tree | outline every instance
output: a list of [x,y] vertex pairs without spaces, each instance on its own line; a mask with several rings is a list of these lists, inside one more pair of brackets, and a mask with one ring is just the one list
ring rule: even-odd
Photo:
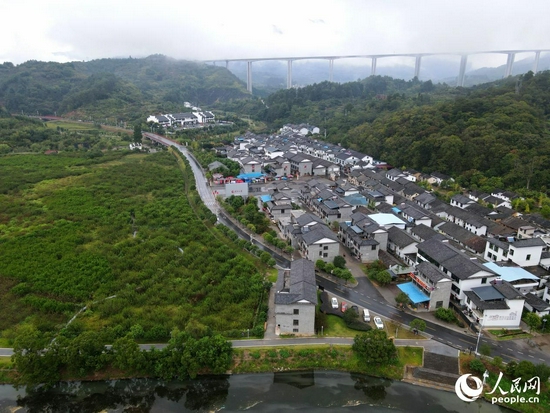
[[127,336],[119,338],[114,342],[111,349],[112,355],[112,363],[114,367],[125,371],[134,372],[140,372],[144,367],[145,358],[139,346],[131,336],[127,334]]
[[415,329],[421,331],[425,331],[426,327],[426,324],[424,320],[416,318],[409,323],[410,328],[414,330]]
[[324,260],[318,259],[315,264],[316,268],[317,268],[322,271],[326,270],[325,269],[326,264]]
[[392,340],[388,339],[385,331],[379,330],[372,330],[368,332],[360,334],[355,336],[352,349],[363,362],[380,364],[389,362],[395,358],[397,353],[396,348]]
[[346,263],[346,262],[345,258],[339,255],[335,257],[333,261],[334,266],[337,268],[345,269]]
[[44,334],[33,328],[25,328],[24,331],[20,332],[14,343],[14,354],[12,358],[18,374],[17,380],[17,384],[28,385],[35,385],[42,384],[51,385],[60,380],[60,375],[59,371],[61,362],[57,352],[52,348],[46,348],[51,337],[44,336]]
[[491,352],[491,347],[490,345],[486,343],[482,343],[479,350],[480,354],[484,355],[485,356],[490,356]]
[[402,307],[409,302],[409,298],[407,294],[403,292],[400,292],[400,293],[396,295],[395,300],[399,307]]
[[476,358],[475,358],[471,360],[469,366],[471,370],[479,374],[483,374],[485,372],[486,368],[482,361]]
[[374,280],[378,282],[379,284],[383,286],[387,285],[391,283],[391,276],[388,271],[384,270],[379,272],[378,272],[373,275]]
[[133,141],[136,142],[142,142],[142,134],[141,125],[137,124],[134,127],[133,137]]
[[534,329],[538,329],[541,325],[542,321],[540,317],[534,313],[530,312],[529,311],[524,318],[525,323],[530,327],[530,332]]

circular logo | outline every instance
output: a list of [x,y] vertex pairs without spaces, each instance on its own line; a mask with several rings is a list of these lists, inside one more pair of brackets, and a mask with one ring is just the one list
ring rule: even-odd
[[[481,380],[477,377],[473,376],[470,374],[464,374],[457,379],[455,386],[455,391],[458,397],[462,400],[467,402],[471,402],[477,399],[481,394],[483,390],[483,385]],[[470,376],[475,383],[476,387],[472,389],[469,385],[467,381]]]

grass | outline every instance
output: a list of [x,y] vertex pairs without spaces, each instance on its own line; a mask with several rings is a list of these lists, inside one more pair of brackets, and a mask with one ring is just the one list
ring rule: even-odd
[[278,270],[275,268],[273,268],[268,271],[267,280],[272,283],[276,283],[278,275]]
[[[423,340],[427,338],[421,334],[415,335],[410,328],[394,322],[389,321],[385,321],[384,324],[386,333],[388,334],[388,337],[393,337],[397,339],[408,339]],[[397,329],[397,335],[395,334]]]
[[422,348],[404,347],[397,347],[399,360],[392,364],[378,365],[366,364],[356,357],[350,346],[322,345],[317,346],[283,347],[275,347],[267,349],[234,349],[232,373],[249,373],[270,372],[315,369],[330,369],[357,372],[375,376],[393,379],[402,379],[405,364],[410,363],[417,366],[422,363]]
[[488,330],[491,335],[495,336],[498,340],[502,341],[507,340],[518,339],[531,338],[532,334],[526,332],[520,329],[509,330],[505,329],[501,329],[497,330]]
[[60,121],[48,121],[45,125],[49,128],[55,129],[58,127],[68,130],[88,131],[93,130],[99,130],[89,123],[80,122]]
[[342,318],[335,315],[327,315],[328,326],[324,326],[324,336],[335,337],[354,337],[361,332],[348,328],[345,324]]

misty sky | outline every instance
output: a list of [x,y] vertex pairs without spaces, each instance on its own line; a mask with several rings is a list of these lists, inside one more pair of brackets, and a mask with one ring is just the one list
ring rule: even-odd
[[[550,0],[533,0],[528,3],[508,0],[464,0],[456,1],[434,0],[276,0],[211,0],[207,1],[173,0],[144,1],[140,0],[0,0],[0,13],[2,20],[0,27],[0,62],[8,61],[18,64],[31,59],[62,62],[112,57],[142,57],[158,53],[181,59],[198,60],[237,58],[431,52],[453,52],[522,49],[550,49]],[[469,60],[470,67],[504,64],[506,55],[483,55]],[[378,66],[385,65],[380,59]]]

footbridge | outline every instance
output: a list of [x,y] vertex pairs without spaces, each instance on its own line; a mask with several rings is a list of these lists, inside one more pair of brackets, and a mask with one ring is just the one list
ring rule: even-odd
[[224,62],[227,69],[229,66],[230,62],[247,62],[247,90],[252,93],[252,66],[253,62],[266,61],[287,61],[287,88],[292,88],[292,65],[294,61],[303,60],[327,60],[329,64],[329,81],[333,82],[334,61],[340,59],[371,59],[370,76],[376,75],[378,60],[386,58],[397,57],[407,57],[415,59],[414,76],[418,78],[420,74],[421,68],[422,58],[429,56],[460,56],[460,61],[457,78],[457,86],[464,86],[466,67],[469,56],[485,54],[502,54],[507,56],[505,74],[505,78],[511,75],[516,54],[521,53],[534,53],[534,62],[532,71],[537,74],[540,55],[541,53],[550,51],[550,49],[530,49],[528,50],[502,50],[484,51],[464,53],[414,53],[392,54],[371,54],[349,55],[305,56],[283,57],[245,58],[205,60],[204,63],[211,63],[215,65],[219,62]]

